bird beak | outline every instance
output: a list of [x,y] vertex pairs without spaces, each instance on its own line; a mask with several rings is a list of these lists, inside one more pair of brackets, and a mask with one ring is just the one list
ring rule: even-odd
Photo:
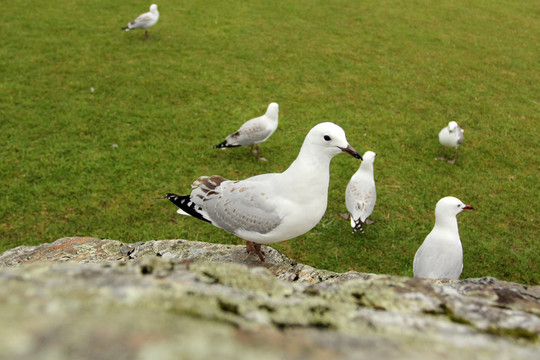
[[465,205],[463,208],[463,210],[468,210],[466,209],[474,210],[474,207],[470,205]]
[[349,154],[358,159],[363,160],[362,156],[352,147],[349,144],[346,148],[338,147],[340,150],[344,152]]

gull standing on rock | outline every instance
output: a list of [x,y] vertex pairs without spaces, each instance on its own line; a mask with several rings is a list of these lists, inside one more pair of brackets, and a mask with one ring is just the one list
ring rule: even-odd
[[259,143],[261,143],[268,139],[275,131],[278,125],[278,119],[279,107],[277,103],[273,102],[268,107],[266,113],[262,116],[252,119],[246,122],[235,132],[227,136],[224,142],[214,146],[214,148],[220,148],[224,150],[225,148],[243,146],[251,146],[251,152],[255,154],[260,161],[266,161],[266,159],[259,156]]
[[123,30],[128,31],[132,29],[145,29],[145,39],[149,40],[151,38],[148,34],[148,28],[156,24],[159,18],[158,6],[155,4],[150,5],[150,11],[142,14],[132,21],[125,27],[121,28]]
[[316,226],[326,211],[328,198],[330,160],[336,155],[345,152],[361,160],[361,155],[348,144],[344,130],[334,123],[327,122],[316,125],[308,133],[296,159],[284,172],[258,175],[244,180],[232,181],[216,175],[201,177],[191,185],[193,189],[190,195],[179,196],[168,192],[165,197],[179,207],[178,214],[189,215],[210,223],[247,241],[246,248],[248,252],[255,252],[261,261],[265,261],[261,249],[261,244],[268,244],[288,240],[301,235]]
[[376,190],[374,178],[374,170],[373,166],[376,154],[371,151],[366,151],[363,156],[363,160],[359,168],[351,178],[346,189],[346,207],[350,214],[341,214],[345,219],[349,219],[353,228],[353,233],[359,230],[364,233],[363,225],[372,223],[368,218],[371,214],[374,208],[376,201]]
[[461,274],[463,267],[463,253],[458,228],[457,215],[464,210],[471,209],[475,209],[471,206],[465,204],[455,197],[444,197],[436,204],[435,213],[435,224],[433,229],[428,235],[421,246],[416,253],[414,258],[413,269],[414,277],[419,278],[427,278],[436,279],[445,278],[457,280]]
[[[447,127],[443,128],[439,133],[439,141],[442,146],[448,147],[455,148],[455,152],[453,160],[448,160],[448,162],[454,164],[456,160],[457,156],[458,147],[463,143],[464,139],[464,130],[454,121],[450,121]],[[444,156],[439,159],[442,160],[447,160]]]

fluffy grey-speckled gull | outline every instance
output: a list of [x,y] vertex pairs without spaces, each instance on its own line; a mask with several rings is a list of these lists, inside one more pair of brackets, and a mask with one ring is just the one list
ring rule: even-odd
[[231,147],[246,146],[251,146],[251,151],[262,161],[266,161],[266,159],[259,156],[259,144],[267,140],[275,131],[278,125],[278,119],[279,107],[277,103],[273,102],[268,107],[266,113],[262,116],[249,120],[242,125],[237,131],[227,136],[223,142],[213,147],[224,149]]
[[122,27],[122,30],[128,31],[134,29],[145,29],[145,39],[152,39],[148,34],[148,28],[154,26],[157,22],[159,18],[158,6],[155,4],[150,5],[150,11],[142,14],[132,21],[128,23],[127,27]]
[[458,279],[461,274],[463,267],[463,253],[458,228],[457,215],[464,210],[470,209],[474,209],[471,205],[466,205],[461,201],[454,197],[444,197],[436,203],[435,214],[435,224],[433,229],[428,235],[416,253],[414,258],[413,269],[414,276],[418,278],[427,278],[438,279],[443,278],[454,279]]
[[366,151],[363,156],[363,160],[358,170],[352,176],[347,186],[345,196],[347,209],[350,214],[345,214],[344,218],[349,219],[353,228],[353,233],[359,230],[364,233],[363,225],[373,223],[367,219],[371,214],[375,206],[376,200],[376,190],[374,178],[374,171],[373,166],[376,154],[372,151]]
[[[458,147],[463,143],[464,139],[464,130],[454,121],[450,121],[448,125],[440,131],[438,136],[440,144],[447,147],[455,148],[455,152],[453,160],[449,160],[447,161],[453,164],[456,162]],[[444,156],[440,160],[447,160]]]
[[301,235],[313,228],[321,219],[327,208],[329,180],[329,170],[331,159],[336,155],[343,152],[347,153],[361,160],[361,155],[348,144],[344,130],[334,123],[326,122],[317,125],[310,130],[305,139],[296,160],[284,172],[258,175],[244,180],[232,181],[216,175],[208,177],[203,176],[193,183],[191,194],[182,196],[169,193],[164,196],[180,208],[176,211],[183,215],[189,215],[208,222],[247,241],[246,247],[249,252],[254,251],[262,262],[264,257],[261,251],[261,245],[288,240]]

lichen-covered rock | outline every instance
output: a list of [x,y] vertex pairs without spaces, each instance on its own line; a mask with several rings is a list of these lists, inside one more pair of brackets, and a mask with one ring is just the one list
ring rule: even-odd
[[32,247],[18,247],[0,255],[0,358],[12,359],[23,358],[87,359],[104,358],[127,359],[190,359],[358,359],[362,358],[437,359],[531,359],[540,356],[540,315],[539,311],[540,287],[503,282],[492,278],[470,279],[459,281],[433,281],[350,272],[342,274],[317,269],[297,263],[269,247],[263,247],[268,262],[260,263],[255,255],[247,254],[244,247],[175,240],[127,244],[118,241],[90,238],[63,238],[53,243]]

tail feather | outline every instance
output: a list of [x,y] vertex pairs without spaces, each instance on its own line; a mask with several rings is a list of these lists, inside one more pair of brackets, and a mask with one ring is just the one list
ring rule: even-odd
[[238,147],[241,145],[232,145],[227,143],[227,140],[226,140],[221,143],[213,146],[213,148],[217,148],[222,149],[233,147]]
[[179,207],[181,211],[189,215],[204,221],[209,222],[211,221],[205,218],[203,214],[199,212],[195,205],[190,199],[190,195],[185,195],[181,196],[176,194],[170,193],[166,193],[165,198],[169,200],[174,204]]
[[129,31],[130,30],[128,26],[124,26],[126,27],[122,27],[121,30]]
[[354,221],[355,225],[354,225],[352,233],[354,234],[355,233],[359,230],[362,232],[360,233],[364,233],[364,229],[363,227],[364,223],[360,220],[360,217],[357,221],[353,219],[351,215],[351,223]]

